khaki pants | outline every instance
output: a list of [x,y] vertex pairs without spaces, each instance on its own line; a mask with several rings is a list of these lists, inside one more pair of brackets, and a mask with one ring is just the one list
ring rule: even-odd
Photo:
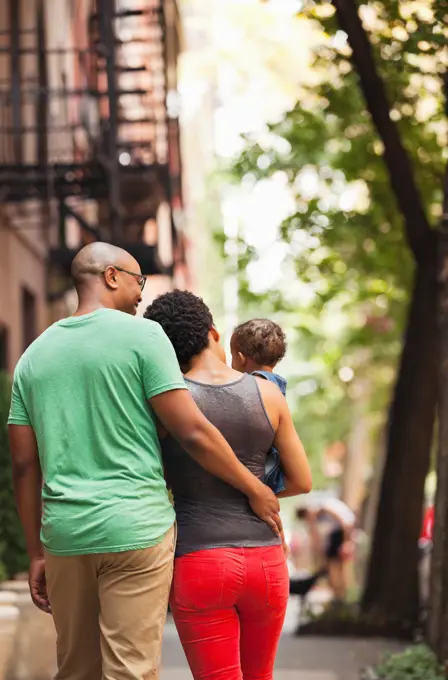
[[57,648],[58,672],[55,680],[157,680],[159,673],[162,636],[166,616],[173,569],[175,531],[173,527],[159,544],[147,549],[116,553],[70,556],[65,557],[46,554],[46,572],[48,592],[57,634]]

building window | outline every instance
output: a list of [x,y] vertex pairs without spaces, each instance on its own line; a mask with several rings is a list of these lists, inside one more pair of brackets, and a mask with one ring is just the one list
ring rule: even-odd
[[8,329],[4,326],[0,326],[0,372],[7,372],[9,367],[8,364]]
[[25,288],[22,288],[22,326],[23,348],[24,352],[32,342],[36,339],[37,335],[36,312],[36,299],[35,295]]

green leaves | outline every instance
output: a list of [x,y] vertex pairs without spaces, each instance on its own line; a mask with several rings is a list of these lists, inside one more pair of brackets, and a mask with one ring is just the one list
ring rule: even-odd
[[420,680],[424,678],[426,680],[443,680],[445,676],[434,655],[426,645],[419,645],[407,649],[403,653],[389,656],[377,669],[378,678],[386,680]]
[[[283,309],[296,329],[298,354],[313,367],[317,390],[301,400],[298,411],[301,430],[307,428],[307,421],[319,403],[319,395],[324,393],[333,416],[350,400],[349,390],[342,390],[338,372],[341,361],[354,366],[359,353],[369,348],[369,360],[356,368],[372,382],[372,405],[384,411],[402,336],[414,266],[404,235],[402,217],[391,189],[389,175],[382,156],[383,148],[364,101],[347,45],[337,48],[333,39],[339,27],[330,2],[312,2],[304,12],[321,30],[322,39],[315,52],[314,67],[317,85],[304,89],[302,98],[279,121],[269,126],[263,138],[246,138],[246,148],[233,165],[233,175],[238,182],[248,176],[257,181],[282,173],[286,177],[297,208],[280,226],[280,238],[289,246],[284,271],[294,271],[297,281],[309,291],[309,303],[291,305],[290,281],[275,291],[276,310]],[[391,118],[396,121],[403,143],[409,152],[425,211],[434,227],[440,219],[443,166],[443,102],[440,73],[447,56],[442,54],[448,35],[445,13],[436,0],[421,4],[385,1],[363,4],[359,10],[373,47],[377,68],[387,87]],[[247,267],[258,255],[253,249],[245,249],[239,259],[240,293],[250,309],[254,302],[247,276]],[[349,419],[339,419],[341,429],[335,433],[326,415],[321,440],[329,442],[349,431]],[[265,291],[263,304],[269,307],[274,291]],[[336,325],[340,332],[330,332]]]

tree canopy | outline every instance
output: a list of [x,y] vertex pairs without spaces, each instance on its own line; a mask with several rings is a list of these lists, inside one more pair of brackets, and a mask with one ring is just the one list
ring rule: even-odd
[[[350,418],[346,408],[351,386],[345,388],[340,375],[365,375],[372,381],[372,413],[384,413],[401,343],[414,266],[403,230],[403,218],[392,190],[388,171],[383,158],[383,145],[374,126],[350,60],[350,50],[336,22],[333,6],[327,2],[312,2],[303,13],[320,35],[313,65],[318,83],[305,89],[293,109],[255,138],[247,137],[245,150],[235,162],[232,170],[236,179],[255,182],[283,175],[295,200],[295,211],[280,225],[280,238],[289,246],[283,270],[291,272],[313,292],[307,305],[297,304],[287,287],[265,293],[273,308],[291,311],[302,356],[310,362],[316,378],[316,390],[300,402],[299,424],[307,447],[317,455],[317,448],[349,432]],[[378,72],[386,85],[391,117],[412,160],[413,169],[428,221],[435,227],[440,220],[444,166],[444,117],[441,75],[446,68],[446,25],[440,3],[383,1],[361,6],[360,13],[372,44]],[[240,289],[246,300],[254,300],[247,275],[247,264],[258,256],[255,249],[240,243]]]

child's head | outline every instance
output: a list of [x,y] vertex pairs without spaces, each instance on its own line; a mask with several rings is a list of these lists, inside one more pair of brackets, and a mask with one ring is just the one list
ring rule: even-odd
[[250,373],[256,370],[267,369],[273,369],[276,365],[285,355],[287,347],[285,334],[279,325],[267,319],[254,319],[240,325],[234,330],[231,341],[232,367],[238,371]]

